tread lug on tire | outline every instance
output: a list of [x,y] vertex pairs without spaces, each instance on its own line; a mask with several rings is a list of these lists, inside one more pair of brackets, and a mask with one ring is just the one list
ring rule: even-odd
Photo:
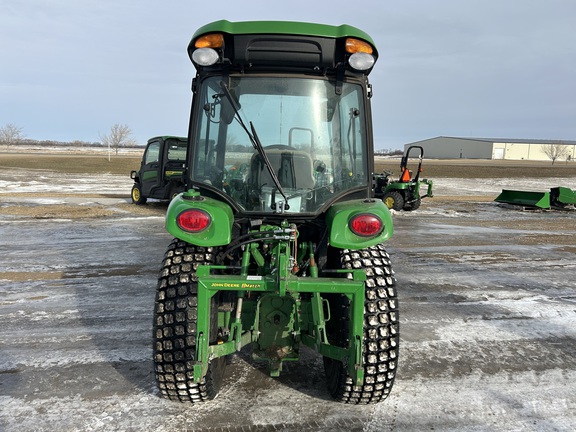
[[[212,399],[217,395],[224,373],[227,358],[223,357],[212,360],[209,365],[208,373],[200,383],[193,382],[193,361],[195,354],[197,314],[197,280],[195,272],[199,264],[213,264],[215,253],[214,248],[197,247],[176,239],[169,246],[165,254],[158,282],[155,305],[155,318],[153,326],[153,356],[157,386],[162,396],[175,401],[197,403]],[[214,295],[211,309],[213,314],[218,313]],[[211,338],[217,333],[217,328],[210,328]],[[217,323],[213,318],[211,321]]]
[[[343,363],[324,356],[324,364],[329,392],[336,401],[353,404],[373,404],[385,399],[390,393],[395,379],[399,348],[399,322],[396,283],[388,254],[382,244],[358,251],[344,250],[340,251],[342,268],[364,268],[367,275],[364,306],[363,341],[364,381],[361,386],[355,386]],[[337,295],[330,298],[331,315],[335,321],[328,336],[332,343],[339,346],[348,347],[350,322],[349,323],[350,301],[343,295]]]

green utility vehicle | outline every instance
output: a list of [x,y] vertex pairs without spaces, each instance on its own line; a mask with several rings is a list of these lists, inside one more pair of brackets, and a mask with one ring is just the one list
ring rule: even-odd
[[[383,200],[389,209],[393,209],[397,211],[404,210],[409,211],[418,209],[421,204],[421,199],[427,197],[433,197],[433,181],[428,179],[420,179],[420,175],[422,171],[423,149],[421,146],[410,146],[401,159],[400,168],[401,174],[398,182],[391,179],[392,172],[375,175],[375,196]],[[416,174],[413,178],[413,171],[408,166],[411,150],[419,150]],[[421,196],[421,189],[422,185],[426,185],[426,192]]]
[[165,254],[157,288],[154,325],[154,361],[157,384],[162,395],[172,400],[197,403],[216,396],[226,367],[226,357],[250,345],[254,359],[267,361],[271,377],[279,375],[285,362],[298,361],[303,345],[323,355],[328,392],[338,401],[356,404],[375,403],[389,396],[396,373],[399,337],[397,293],[391,263],[383,244],[393,233],[391,214],[382,201],[372,196],[373,146],[370,100],[372,89],[367,77],[378,57],[372,38],[354,27],[288,22],[238,22],[217,21],[197,30],[187,50],[197,72],[192,84],[193,97],[190,123],[187,180],[188,190],[171,201],[166,214],[166,228],[174,237]]
[[140,170],[131,172],[130,176],[134,181],[131,193],[132,202],[136,204],[145,204],[148,198],[164,200],[170,199],[185,190],[185,171],[187,152],[187,138],[172,136],[160,136],[149,139],[142,160]]

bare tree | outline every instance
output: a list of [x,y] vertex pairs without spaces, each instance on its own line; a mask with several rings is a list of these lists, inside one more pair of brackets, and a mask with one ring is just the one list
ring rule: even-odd
[[24,136],[22,132],[22,128],[15,125],[16,124],[8,123],[0,129],[0,143],[5,145],[10,146],[17,143],[22,140]]
[[115,124],[111,127],[109,135],[101,135],[100,138],[103,144],[114,150],[116,155],[117,155],[120,147],[124,147],[138,144],[137,143],[136,140],[131,137],[132,133],[131,128],[127,125]]
[[556,160],[561,159],[567,159],[570,151],[569,147],[559,142],[559,143],[544,144],[540,147],[547,157],[549,157],[552,161],[552,166]]

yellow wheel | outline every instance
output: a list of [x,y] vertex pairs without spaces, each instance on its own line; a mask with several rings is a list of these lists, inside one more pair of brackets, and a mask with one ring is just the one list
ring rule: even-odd
[[404,199],[401,193],[395,191],[391,191],[386,193],[382,199],[388,208],[398,211],[402,210],[404,206]]
[[146,203],[146,199],[142,194],[141,190],[139,186],[135,184],[132,189],[131,194],[132,203],[140,205]]

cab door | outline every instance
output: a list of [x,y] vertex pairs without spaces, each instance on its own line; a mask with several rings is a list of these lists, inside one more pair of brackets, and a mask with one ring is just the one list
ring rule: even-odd
[[151,195],[152,191],[159,186],[160,178],[160,162],[159,160],[161,152],[161,141],[153,141],[148,144],[142,161],[141,172],[141,186],[142,194],[147,197]]

